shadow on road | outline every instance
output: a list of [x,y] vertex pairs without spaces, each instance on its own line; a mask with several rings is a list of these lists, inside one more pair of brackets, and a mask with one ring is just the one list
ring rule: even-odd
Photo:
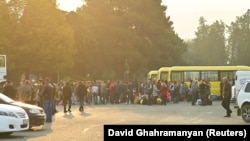
[[64,113],[64,116],[62,117],[69,119],[73,119],[74,117],[75,116],[71,113]]
[[91,114],[84,112],[80,112],[82,113],[78,114],[84,117],[91,116]]

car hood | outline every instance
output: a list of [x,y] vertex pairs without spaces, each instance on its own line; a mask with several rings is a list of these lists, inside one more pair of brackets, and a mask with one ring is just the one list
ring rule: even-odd
[[23,103],[24,102],[16,102],[16,101],[12,103],[14,105],[26,108],[35,109],[42,110],[42,108],[35,105]]
[[19,111],[25,112],[22,108],[17,106],[6,104],[0,104],[0,109],[1,111],[10,112],[10,111],[13,112],[21,112]]

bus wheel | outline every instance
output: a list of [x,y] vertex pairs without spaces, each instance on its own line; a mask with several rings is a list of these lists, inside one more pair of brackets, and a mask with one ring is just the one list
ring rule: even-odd
[[250,105],[244,105],[242,108],[241,114],[242,118],[245,122],[250,122]]

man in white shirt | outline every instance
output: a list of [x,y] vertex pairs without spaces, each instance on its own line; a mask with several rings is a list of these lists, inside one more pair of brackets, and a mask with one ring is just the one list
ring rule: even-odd
[[92,91],[94,104],[98,104],[98,100],[97,100],[99,88],[95,82],[92,87]]

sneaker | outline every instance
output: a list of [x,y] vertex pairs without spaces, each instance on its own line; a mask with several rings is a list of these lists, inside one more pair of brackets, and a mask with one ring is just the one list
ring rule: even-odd
[[68,112],[71,112],[71,110],[68,110]]
[[231,117],[231,115],[226,115],[223,117]]

